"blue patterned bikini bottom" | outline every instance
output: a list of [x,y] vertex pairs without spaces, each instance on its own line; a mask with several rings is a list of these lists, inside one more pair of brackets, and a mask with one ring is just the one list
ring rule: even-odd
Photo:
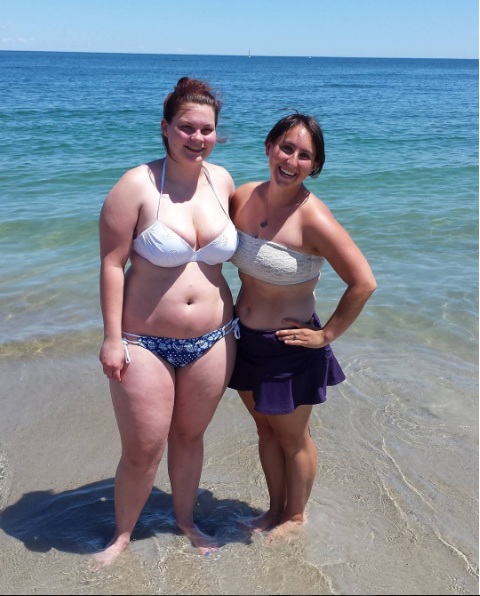
[[238,340],[239,335],[238,318],[232,319],[224,326],[199,337],[187,339],[178,339],[143,335],[139,335],[123,332],[123,340],[125,352],[125,362],[130,364],[131,360],[128,348],[129,344],[140,346],[150,351],[154,354],[164,359],[175,368],[186,366],[202,356],[218,341],[232,331]]

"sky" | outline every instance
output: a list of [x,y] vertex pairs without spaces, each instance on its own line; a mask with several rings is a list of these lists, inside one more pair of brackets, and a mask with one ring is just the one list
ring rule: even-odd
[[56,51],[126,53],[236,55],[292,56],[433,58],[478,58],[479,6],[476,0],[0,0],[0,50]]

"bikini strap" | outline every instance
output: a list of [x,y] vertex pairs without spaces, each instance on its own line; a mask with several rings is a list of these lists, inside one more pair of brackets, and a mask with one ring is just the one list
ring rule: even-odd
[[230,219],[229,215],[223,206],[222,202],[221,202],[219,197],[212,182],[210,175],[206,167],[202,167],[203,171],[210,186],[218,202],[228,219]]
[[156,219],[158,220],[159,215],[160,203],[163,193],[165,179],[166,167],[166,157],[165,157],[163,162],[162,169],[161,180],[160,195],[158,201],[157,212]]

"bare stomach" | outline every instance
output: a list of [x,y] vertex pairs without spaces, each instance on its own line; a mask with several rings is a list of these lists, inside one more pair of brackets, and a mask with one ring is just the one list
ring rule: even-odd
[[284,286],[268,284],[242,274],[242,286],[236,302],[236,313],[243,324],[250,328],[260,330],[281,329],[287,327],[282,319],[292,319],[305,323],[310,320],[315,310],[315,298],[314,289],[317,282],[307,282],[300,284]]
[[172,269],[159,268],[149,264],[130,268],[126,275],[125,284],[122,327],[124,332],[162,337],[179,338],[195,338],[224,325],[233,317],[233,299],[229,288],[221,272],[221,266],[210,266],[203,264],[191,263],[185,266]]

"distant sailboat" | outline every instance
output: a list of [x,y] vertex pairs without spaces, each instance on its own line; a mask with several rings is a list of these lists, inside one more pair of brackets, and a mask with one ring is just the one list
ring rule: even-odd
[[250,59],[251,57],[251,52],[249,49],[248,56]]

